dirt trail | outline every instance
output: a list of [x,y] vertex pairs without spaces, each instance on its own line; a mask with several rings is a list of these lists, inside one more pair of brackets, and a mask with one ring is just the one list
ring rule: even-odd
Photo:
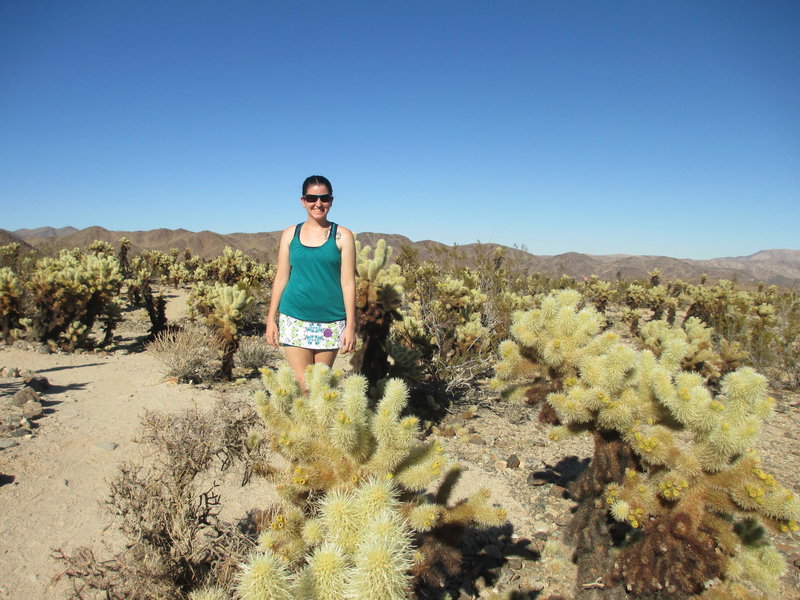
[[212,405],[215,392],[165,384],[154,358],[147,353],[102,357],[91,355],[42,355],[4,347],[0,352],[0,364],[38,371],[48,379],[52,387],[44,393],[45,415],[39,419],[39,427],[34,438],[21,440],[21,445],[0,452],[0,472],[13,478],[13,482],[0,487],[0,502],[3,514],[0,523],[0,561],[3,565],[3,574],[0,578],[0,597],[19,600],[56,596],[47,586],[57,566],[49,554],[52,547],[60,547],[69,552],[83,544],[104,554],[122,543],[114,528],[106,528],[110,520],[99,504],[108,492],[107,480],[114,475],[120,462],[130,458],[135,449],[134,437],[145,409],[179,409],[195,405]]

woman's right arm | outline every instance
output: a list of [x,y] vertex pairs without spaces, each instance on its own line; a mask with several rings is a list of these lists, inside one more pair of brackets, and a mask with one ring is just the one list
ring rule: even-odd
[[266,321],[266,332],[265,337],[268,343],[277,348],[279,343],[277,320],[277,315],[281,297],[289,278],[290,269],[289,252],[289,245],[292,239],[295,227],[289,227],[283,231],[279,244],[277,268],[273,284],[269,309]]

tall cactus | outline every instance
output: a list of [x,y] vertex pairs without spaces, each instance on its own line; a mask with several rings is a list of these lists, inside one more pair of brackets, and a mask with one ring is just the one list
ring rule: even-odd
[[390,335],[392,324],[401,317],[398,310],[402,304],[404,279],[397,264],[388,265],[393,250],[382,239],[377,242],[374,252],[370,246],[362,246],[357,241],[357,267],[356,302],[358,325],[358,336],[362,341],[352,360],[353,370],[365,376],[373,389],[388,376],[398,376],[410,381],[419,381],[418,355],[413,349],[391,342]]

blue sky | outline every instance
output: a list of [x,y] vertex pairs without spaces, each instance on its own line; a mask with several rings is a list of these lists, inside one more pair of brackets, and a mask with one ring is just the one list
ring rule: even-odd
[[0,10],[0,226],[5,229],[96,225],[119,230],[181,228],[229,233],[279,230],[304,218],[299,185],[308,174],[324,174],[332,180],[336,198],[330,218],[354,230],[402,234],[416,241],[432,239],[448,244],[480,241],[523,246],[536,255],[566,252],[652,254],[694,258],[746,255],[765,248],[800,248],[800,2],[759,0],[439,2],[435,1],[304,2],[62,1],[2,0]]

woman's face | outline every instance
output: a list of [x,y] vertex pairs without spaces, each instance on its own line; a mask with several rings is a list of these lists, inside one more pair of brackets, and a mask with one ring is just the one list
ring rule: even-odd
[[[332,198],[326,185],[322,184],[312,184],[307,187],[306,194],[301,200],[310,217],[317,219],[326,217],[330,209],[332,202]],[[329,197],[329,201],[325,202],[321,199],[315,198],[318,196],[327,196]],[[310,201],[306,199],[309,197]]]

